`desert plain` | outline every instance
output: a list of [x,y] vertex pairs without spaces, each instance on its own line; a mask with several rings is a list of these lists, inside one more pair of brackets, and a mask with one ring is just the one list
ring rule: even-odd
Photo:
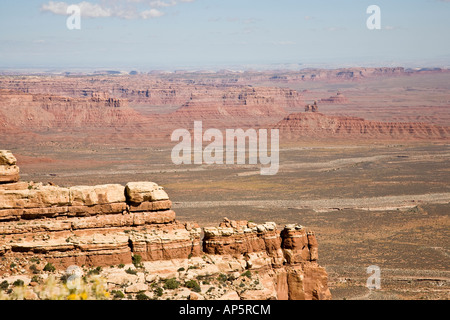
[[[188,72],[135,74],[76,74],[4,75],[0,77],[0,149],[12,150],[17,159],[22,180],[55,184],[60,186],[93,185],[111,183],[125,184],[131,181],[153,181],[164,187],[172,200],[178,221],[196,221],[203,226],[214,225],[225,217],[236,220],[244,219],[260,223],[272,221],[280,225],[299,223],[314,230],[319,243],[319,262],[328,272],[328,283],[333,299],[448,299],[450,295],[450,218],[450,71],[443,69],[406,70],[401,68],[354,69],[246,72]],[[174,129],[192,129],[194,121],[202,120],[206,127],[222,130],[229,128],[280,128],[279,171],[274,175],[260,175],[260,165],[247,164],[174,165],[170,154],[176,143],[169,138]],[[381,289],[367,289],[367,268],[374,265],[381,269]],[[318,112],[305,112],[305,106],[316,101]]]

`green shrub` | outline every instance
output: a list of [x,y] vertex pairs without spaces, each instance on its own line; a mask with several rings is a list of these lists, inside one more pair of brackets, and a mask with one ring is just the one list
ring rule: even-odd
[[228,281],[232,281],[236,279],[234,275],[232,274],[230,274],[227,279]]
[[124,268],[125,265],[124,264],[120,264],[119,263],[118,268]]
[[186,287],[190,289],[195,292],[201,292],[201,288],[198,282],[194,280],[190,280],[185,283]]
[[4,280],[4,281],[0,283],[0,288],[1,290],[5,290],[8,289],[9,285],[8,281],[6,280]]
[[34,264],[32,264],[29,268],[32,272],[34,274],[38,274],[39,272],[39,270],[38,270],[36,265]]
[[124,271],[129,274],[135,275],[137,274],[137,270],[129,268]]
[[249,278],[251,278],[252,277],[251,272],[252,271],[248,270],[247,271],[241,274],[241,276],[245,276]]
[[17,287],[18,286],[24,286],[24,281],[20,279],[16,279],[18,280],[14,281],[13,286]]
[[163,290],[164,292],[163,288],[159,287],[157,287],[154,291],[155,295],[159,297],[161,297],[163,294]]
[[218,281],[220,282],[224,282],[228,279],[227,275],[222,273],[222,275],[221,273],[218,277]]
[[136,296],[136,299],[139,300],[150,300],[150,298],[146,295],[144,294],[146,293],[140,292],[142,293],[138,293]]
[[87,274],[87,276],[95,275],[99,275],[102,270],[103,269],[99,266],[94,269],[89,270]]
[[43,270],[46,271],[50,272],[54,272],[56,269],[53,265],[52,263],[48,263],[44,266]]
[[38,264],[40,263],[40,259],[36,257],[32,257],[31,259],[30,257],[30,262],[32,262]]
[[139,255],[133,255],[132,260],[133,265],[137,268],[142,267],[141,260],[142,262],[142,257]]
[[119,290],[115,290],[111,291],[112,294],[114,299],[123,299],[125,296],[123,292]]
[[180,286],[180,282],[175,279],[177,278],[169,278],[164,281],[164,288],[167,289],[172,289],[170,290],[176,289]]

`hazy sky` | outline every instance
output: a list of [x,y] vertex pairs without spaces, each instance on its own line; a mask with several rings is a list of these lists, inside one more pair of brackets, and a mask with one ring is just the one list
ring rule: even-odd
[[[435,66],[450,66],[450,0],[307,0],[127,0],[57,1],[25,0],[17,1],[1,0],[0,5],[0,68],[53,68],[69,70],[75,68],[105,68],[129,70],[173,69],[188,67],[269,66],[283,64],[300,64],[324,66],[372,65]],[[67,5],[76,4],[81,8],[81,30],[69,30],[66,25]],[[381,30],[369,30],[365,24],[370,15],[366,11],[369,5],[378,5],[381,10]]]

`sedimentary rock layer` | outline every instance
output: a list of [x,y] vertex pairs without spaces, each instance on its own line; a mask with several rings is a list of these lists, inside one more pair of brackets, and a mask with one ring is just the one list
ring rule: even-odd
[[[196,223],[183,223],[176,220],[175,212],[171,208],[172,203],[162,187],[152,182],[131,182],[124,186],[116,184],[64,187],[28,182],[18,182],[11,179],[0,186],[0,274],[8,272],[10,267],[7,262],[18,258],[44,260],[61,269],[72,265],[103,266],[131,263],[133,256],[139,255],[143,261],[154,262],[197,257],[214,260],[213,256],[221,256],[246,268],[260,272],[265,285],[262,289],[242,295],[241,299],[330,299],[330,294],[327,287],[327,273],[317,263],[318,256],[317,243],[314,233],[299,225],[287,225],[280,232],[274,222],[257,224],[246,221],[233,221],[226,219],[217,227],[200,228]],[[16,166],[16,160],[9,151],[0,151],[0,164],[7,166]],[[173,269],[167,272],[176,272],[178,267],[173,263]]]
[[450,138],[450,127],[445,127],[424,123],[381,122],[377,121],[370,121],[355,117],[328,116],[320,113],[291,113],[273,127],[280,130],[280,136],[286,139],[298,140],[303,138],[314,139],[325,139],[336,138],[357,139],[416,140],[429,139],[441,140]]
[[19,168],[16,164],[16,159],[12,154],[10,151],[4,150],[0,150],[0,184],[3,183],[7,183],[16,182],[18,181],[20,177],[19,172],[20,172]]

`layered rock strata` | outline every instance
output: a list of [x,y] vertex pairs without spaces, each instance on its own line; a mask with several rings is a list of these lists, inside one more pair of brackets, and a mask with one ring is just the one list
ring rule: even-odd
[[[188,261],[196,257],[205,263],[195,268],[203,269],[210,276],[214,271],[207,261],[217,261],[230,267],[216,269],[217,272],[256,270],[261,283],[258,288],[237,298],[244,299],[330,299],[330,294],[327,285],[326,270],[318,265],[317,242],[314,233],[299,225],[286,225],[281,232],[273,222],[258,224],[246,221],[231,221],[226,219],[217,227],[200,228],[196,223],[184,223],[177,221],[175,213],[171,208],[172,203],[162,187],[152,182],[130,182],[125,186],[118,184],[64,187],[9,179],[0,186],[0,275],[11,272],[11,262],[19,259],[38,260],[53,264],[56,268],[62,270],[72,265],[92,267],[131,264],[134,256],[140,256],[143,262],[154,263],[153,269],[166,273],[176,273],[179,266],[175,263],[168,269],[160,270],[165,261]],[[15,166],[15,159],[10,152],[0,150],[0,162]]]
[[275,223],[271,222],[260,224],[244,221],[231,221],[226,219],[217,227],[204,228],[203,249],[205,253],[213,255],[230,255],[237,258],[243,256],[246,269],[258,269],[262,278],[269,277],[272,281],[273,289],[276,293],[277,299],[301,300],[306,299],[330,299],[331,295],[327,287],[327,274],[324,268],[318,265],[318,245],[315,233],[298,224],[290,224],[285,226],[281,232],[278,231]]
[[398,122],[391,122],[371,121],[356,117],[329,116],[318,112],[314,113],[308,112],[291,114],[272,127],[280,130],[280,136],[289,140],[299,140],[303,138],[314,139],[330,139],[334,138],[357,139],[402,140],[446,140],[450,138],[450,127],[440,126],[426,123]]
[[16,164],[16,159],[10,151],[4,150],[0,150],[0,184],[5,183],[17,182],[18,181],[20,177],[19,172],[20,172],[19,168]]

